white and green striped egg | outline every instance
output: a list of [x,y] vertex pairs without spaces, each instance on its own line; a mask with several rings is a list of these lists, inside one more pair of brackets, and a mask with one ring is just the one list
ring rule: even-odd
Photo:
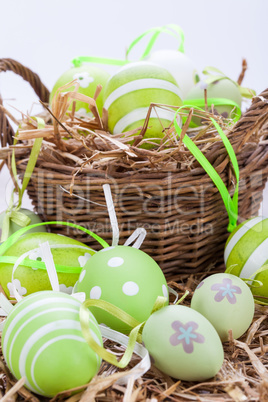
[[[182,105],[181,91],[174,77],[164,68],[148,62],[131,63],[123,67],[108,80],[104,93],[104,108],[108,110],[108,124],[110,132],[114,134],[132,130],[137,128],[143,126],[150,104],[155,103],[164,104],[178,107]],[[174,118],[174,111],[157,108],[157,114],[153,109],[149,122],[149,126],[145,134],[144,138],[159,138],[163,137],[163,127],[168,127]],[[159,122],[158,115],[161,120],[162,124]]]
[[254,287],[252,289],[253,295],[256,295],[259,300],[263,297],[268,297],[268,270],[265,270],[254,275],[257,271],[266,264],[268,264],[268,218],[258,216],[250,219],[243,222],[232,232],[227,241],[224,253],[224,259],[226,267],[226,272],[233,274],[242,278],[248,278],[257,280],[261,282],[263,286],[259,286],[257,283],[253,282]]
[[[17,380],[26,377],[26,387],[30,390],[43,396],[52,397],[59,392],[81,386],[88,383],[98,371],[101,363],[100,357],[92,350],[83,337],[79,317],[80,302],[69,295],[51,291],[42,291],[26,297],[16,305],[8,316],[2,334],[2,349],[5,360],[10,370]],[[102,347],[102,338],[100,329],[93,315],[89,313],[91,335],[97,343]]]

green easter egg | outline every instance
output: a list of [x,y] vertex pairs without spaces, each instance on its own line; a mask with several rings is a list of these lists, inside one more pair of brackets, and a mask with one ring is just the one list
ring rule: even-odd
[[[122,309],[140,322],[144,321],[149,317],[155,302],[158,296],[164,296],[168,298],[168,290],[166,281],[162,271],[158,265],[149,255],[138,249],[127,246],[117,246],[103,249],[95,254],[86,264],[80,275],[79,280],[76,286],[76,291],[85,293],[87,299],[99,299],[107,301]],[[99,323],[103,323],[112,328],[121,332],[129,332],[130,328],[119,320],[108,313],[98,308],[90,308]]]
[[[51,246],[56,245],[66,245],[66,247],[60,248],[51,248],[52,253],[55,265],[61,266],[57,270],[61,292],[71,293],[74,285],[78,278],[83,267],[94,252],[93,250],[82,243],[68,237],[51,233],[29,233],[22,237],[2,255],[5,256],[19,257],[26,252],[38,248],[41,243],[48,241]],[[46,269],[38,269],[25,266],[22,263],[17,269],[14,276],[16,286],[20,295],[23,296],[43,290],[50,290],[51,286]],[[12,288],[11,284],[13,264],[1,261],[2,256],[0,256],[0,283],[8,297],[11,297]],[[40,251],[33,252],[26,258],[32,262],[34,260],[41,261]]]
[[151,53],[146,60],[149,62],[154,63],[168,70],[175,79],[180,88],[182,92],[183,100],[193,87],[194,87],[195,83],[196,68],[190,58],[183,53],[179,51],[170,49],[163,49]]
[[[30,225],[39,223],[43,223],[40,217],[35,213],[34,212],[24,208],[20,208],[19,211],[20,212],[28,216],[31,220],[32,221],[28,224]],[[10,223],[8,236],[10,236],[21,228],[22,227],[18,225],[11,220],[10,219]],[[28,233],[35,232],[46,232],[46,227],[44,226],[39,226],[39,227],[31,229]],[[6,213],[6,211],[5,211],[0,214],[0,238],[1,236],[4,218]]]
[[[69,295],[62,293],[50,291],[43,291],[27,296],[15,306],[7,317],[2,334],[2,349],[5,360],[10,370],[17,380],[26,377],[26,387],[36,393],[51,398],[60,392],[87,384],[97,372],[101,363],[100,357],[92,350],[83,337],[79,317],[79,311],[81,303]],[[91,333],[95,341],[101,346],[103,346],[101,332],[94,316],[90,313],[89,320]]]
[[[228,99],[234,102],[241,108],[242,98],[240,93],[239,88],[236,84],[227,78],[219,80],[207,85],[204,81],[198,82],[189,92],[186,97],[185,104],[187,104],[187,100],[204,99],[204,105],[199,107],[205,110],[204,88],[208,89],[207,90],[207,98],[221,98]],[[214,105],[214,114],[218,115],[222,115],[224,119],[230,118],[234,118],[236,113],[233,105],[228,105],[227,103],[220,105]],[[193,117],[192,122],[197,125],[201,125],[202,123],[201,119],[197,117]],[[209,111],[213,111],[210,108]]]
[[254,285],[251,289],[255,297],[256,295],[256,300],[265,301],[267,302],[267,299],[262,299],[262,296],[268,298],[268,269],[265,270],[256,274],[256,271],[268,263],[268,218],[258,216],[245,221],[238,225],[228,238],[226,244],[224,254],[224,259],[226,267],[226,272],[229,272],[242,278],[251,278],[260,281],[262,285],[255,283],[251,283]]
[[[181,92],[175,80],[169,72],[165,69],[152,63],[144,62],[131,63],[123,67],[109,79],[104,92],[104,106],[108,111],[108,124],[110,132],[116,134],[137,128],[143,126],[149,107],[151,103],[157,103],[175,106],[182,106]],[[163,138],[163,127],[167,127],[174,118],[174,112],[168,110],[157,108],[157,113],[153,110],[149,121],[149,125],[154,127],[146,132],[144,138],[158,137]],[[163,126],[159,122],[157,115],[161,119]]]
[[228,340],[228,331],[232,329],[233,338],[236,339],[243,335],[249,327],[252,321],[254,314],[254,300],[250,290],[243,280],[234,275],[223,273],[219,273],[210,276],[203,280],[198,286],[193,295],[190,307],[197,311],[207,318],[215,328],[223,342]]
[[223,348],[219,337],[215,329],[208,320],[196,311],[185,306],[177,305],[170,305],[160,309],[152,314],[145,324],[142,334],[142,339],[146,347],[150,354],[153,364],[163,372],[174,378],[187,381],[203,381],[215,376],[220,369],[222,365],[224,357]]
[[[57,81],[54,86],[50,95],[50,103],[51,103],[57,89],[67,84],[75,79],[78,79],[80,86],[78,92],[87,96],[93,98],[98,84],[101,84],[103,88],[96,100],[96,102],[100,116],[102,115],[103,103],[103,90],[109,78],[110,74],[101,68],[96,66],[89,63],[87,65],[86,63],[79,67],[73,67],[64,73]],[[92,116],[92,114],[87,103],[80,101],[76,101],[76,112],[80,114],[82,117],[88,114]],[[74,90],[74,86],[73,86],[64,91],[69,91]],[[71,105],[70,111],[72,107]]]

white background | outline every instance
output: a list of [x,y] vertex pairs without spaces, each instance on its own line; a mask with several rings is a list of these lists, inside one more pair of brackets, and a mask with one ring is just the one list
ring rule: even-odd
[[[78,1],[48,0],[44,1],[32,0],[0,0],[1,21],[0,30],[0,58],[8,57],[19,61],[38,73],[44,84],[51,90],[55,82],[62,73],[70,67],[70,62],[74,57],[84,55],[120,58],[124,58],[126,48],[139,34],[152,27],[173,23],[180,25],[185,33],[185,52],[193,61],[200,72],[208,64],[217,67],[236,81],[241,69],[242,58],[246,58],[249,67],[243,85],[254,88],[258,94],[268,86],[267,74],[268,56],[267,44],[268,40],[267,26],[268,0],[226,0],[222,1],[212,0],[113,0]],[[0,78],[0,92],[5,101],[5,105],[18,118],[19,113],[12,111],[12,105],[24,112],[29,112],[33,104],[37,99],[32,89],[20,78],[11,73],[1,73]],[[10,178],[5,168],[0,174],[0,211],[6,208],[8,198],[6,188]],[[163,35],[157,47],[176,48],[177,44],[173,38]],[[261,213],[268,215],[268,198],[266,194]],[[136,59],[140,56],[143,46],[140,46],[131,58]],[[30,208],[30,201],[25,197],[24,206]],[[34,106],[33,114],[38,111],[38,106]],[[108,71],[113,72],[113,67],[106,67]]]

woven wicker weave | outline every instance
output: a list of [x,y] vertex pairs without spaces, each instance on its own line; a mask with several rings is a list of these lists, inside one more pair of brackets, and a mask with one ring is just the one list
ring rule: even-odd
[[[48,161],[45,156],[41,153],[27,190],[35,208],[45,221],[60,220],[74,222],[90,229],[111,243],[112,236],[102,185],[108,182],[111,186],[120,230],[120,245],[138,226],[146,227],[147,236],[141,248],[153,257],[160,265],[168,279],[176,279],[183,272],[190,273],[204,271],[216,264],[219,268],[223,262],[223,251],[227,235],[228,217],[220,194],[207,175],[197,162],[192,164],[191,169],[180,166],[176,169],[161,171],[154,169],[140,172],[136,166],[129,170],[113,172],[93,170],[87,167],[76,178],[73,192],[91,201],[86,202],[63,192],[61,186],[68,189],[72,179],[73,167]],[[239,221],[257,214],[262,200],[262,194],[268,175],[268,144],[267,139],[268,105],[268,89],[254,99],[251,106],[232,130],[228,136],[236,153],[240,170]],[[217,140],[209,149],[205,155],[220,175],[230,192],[233,188],[233,176],[226,150],[222,142]],[[47,103],[49,93],[36,75],[15,61],[3,58],[0,62],[0,71],[11,70],[20,75],[30,83],[42,101]],[[1,108],[0,119],[2,148],[11,143],[13,133],[7,118]],[[66,227],[54,227],[55,232],[72,236],[96,248],[96,242],[80,233]],[[17,166],[20,173],[25,171],[29,149],[26,148],[23,155],[17,155]]]

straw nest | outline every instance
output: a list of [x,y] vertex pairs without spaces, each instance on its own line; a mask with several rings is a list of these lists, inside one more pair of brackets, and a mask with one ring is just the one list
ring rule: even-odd
[[[268,401],[268,373],[267,368],[268,362],[267,347],[268,333],[268,307],[256,305],[254,319],[249,329],[240,339],[234,340],[230,337],[229,341],[224,343],[225,358],[222,368],[215,377],[201,383],[188,382],[175,380],[164,374],[153,366],[144,376],[133,383],[129,382],[127,386],[120,386],[115,383],[124,373],[138,362],[139,358],[134,355],[128,367],[124,370],[119,370],[113,366],[103,362],[98,375],[86,386],[78,390],[75,395],[71,395],[71,391],[57,395],[51,401],[58,401],[62,400],[71,402],[80,401],[122,401],[126,402],[143,401],[198,401],[202,402],[227,401]],[[21,400],[30,401],[49,400],[32,394],[23,387],[23,379],[17,382],[10,373],[4,362],[1,353],[0,368],[0,393],[3,402]],[[186,289],[190,292],[182,304],[189,305],[192,293],[205,274],[192,276],[184,275],[178,283],[168,283],[174,289],[182,295]],[[114,352],[119,358],[122,354],[123,348],[107,340],[104,346]]]

